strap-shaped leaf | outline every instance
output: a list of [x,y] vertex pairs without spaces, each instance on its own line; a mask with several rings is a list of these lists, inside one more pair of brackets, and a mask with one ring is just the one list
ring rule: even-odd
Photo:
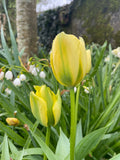
[[7,135],[5,133],[4,139],[2,145],[2,151],[1,160],[10,160],[10,158],[8,146],[8,142]]

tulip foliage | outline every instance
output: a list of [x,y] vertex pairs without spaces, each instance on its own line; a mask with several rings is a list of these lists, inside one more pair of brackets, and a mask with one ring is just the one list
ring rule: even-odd
[[[111,45],[106,42],[101,46],[93,43],[89,46],[86,46],[82,37],[78,38],[71,34],[67,34],[62,32],[55,36],[51,50],[51,54],[47,56],[45,54],[41,59],[35,56],[30,58],[26,66],[21,61],[20,57],[22,53],[15,55],[17,48],[16,42],[12,32],[10,22],[8,16],[8,21],[10,32],[12,48],[10,50],[5,40],[3,29],[1,29],[1,35],[2,47],[0,50],[0,160],[23,160],[21,159],[30,160],[103,160],[119,160],[120,158],[120,107],[120,70],[119,49],[113,50],[112,49]],[[15,85],[14,80],[20,80],[20,85]],[[12,78],[6,78],[6,73],[12,75]]]

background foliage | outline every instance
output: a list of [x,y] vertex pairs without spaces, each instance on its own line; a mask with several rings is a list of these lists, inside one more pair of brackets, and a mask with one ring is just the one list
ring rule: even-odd
[[[49,57],[45,61],[36,57],[31,58],[31,63],[36,65],[39,69],[39,72],[43,69],[46,74],[46,78],[44,79],[39,76],[39,73],[36,76],[32,75],[29,71],[21,62],[18,58],[23,53],[18,53],[17,47],[14,35],[9,20],[7,16],[12,47],[9,49],[4,36],[3,28],[1,28],[1,35],[2,47],[0,51],[0,66],[5,72],[10,69],[13,73],[15,79],[22,71],[26,76],[26,80],[22,82],[21,86],[15,86],[12,81],[4,79],[0,81],[0,154],[1,160],[10,160],[10,158],[17,160],[34,160],[43,159],[43,153],[46,154],[49,160],[61,160],[61,156],[65,160],[69,160],[69,153],[70,119],[70,112],[69,89],[60,85],[53,75],[49,62]],[[92,67],[90,72],[81,83],[81,88],[79,98],[79,110],[77,122],[78,122],[77,128],[76,145],[76,160],[84,159],[89,160],[109,160],[107,159],[116,160],[120,160],[120,99],[120,63],[120,59],[112,54],[112,46],[106,42],[102,45],[93,43],[86,47],[91,49],[92,53]],[[33,116],[31,112],[29,98],[29,93],[34,90],[33,85],[41,85],[44,84],[48,86],[56,93],[59,87],[61,92],[62,102],[62,112],[59,124],[55,127],[51,127],[51,132],[50,147],[46,146],[44,141],[45,139],[46,128],[40,125]],[[14,116],[20,120],[20,126],[9,126],[6,122],[6,117],[15,117]],[[10,95],[6,94],[5,89],[8,88],[12,90]],[[45,58],[43,50],[41,55]],[[109,54],[109,58],[106,62],[106,58]],[[88,89],[87,93],[85,89]]]

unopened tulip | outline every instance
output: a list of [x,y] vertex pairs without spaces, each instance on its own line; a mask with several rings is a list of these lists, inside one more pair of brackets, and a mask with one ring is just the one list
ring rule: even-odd
[[11,126],[16,126],[20,124],[20,121],[16,118],[6,118],[6,122]]
[[59,83],[65,86],[71,87],[75,86],[81,82],[81,81],[84,77],[89,71],[91,67],[91,56],[90,51],[86,51],[85,46],[84,40],[80,37],[79,39],[73,35],[69,34],[65,34],[64,32],[60,32],[55,38],[52,45],[52,48],[50,56],[50,61],[52,69],[53,72],[55,77]]
[[34,116],[42,125],[47,127],[50,126],[55,126],[58,122],[60,118],[61,112],[61,99],[59,89],[56,95],[50,90],[50,88],[45,85],[41,85],[43,86],[34,86],[34,87],[36,91],[34,94],[33,90],[30,94],[30,103],[32,112]]

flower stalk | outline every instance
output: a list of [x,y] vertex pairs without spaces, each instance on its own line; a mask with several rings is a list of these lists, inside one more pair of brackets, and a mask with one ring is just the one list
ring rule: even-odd
[[80,89],[80,85],[79,85],[77,90],[76,99],[75,97],[74,88],[70,90],[71,107],[71,122],[70,137],[70,160],[74,160],[75,158],[75,149],[76,135],[77,118],[78,110],[79,97]]
[[[49,146],[50,138],[50,126],[47,127],[46,138],[46,145]],[[42,160],[47,160],[47,158],[45,154],[44,155],[44,159]]]
[[76,118],[75,103],[75,96],[74,89],[73,87],[70,91],[71,106],[71,121],[70,136],[70,160],[74,160],[75,146],[76,132]]

